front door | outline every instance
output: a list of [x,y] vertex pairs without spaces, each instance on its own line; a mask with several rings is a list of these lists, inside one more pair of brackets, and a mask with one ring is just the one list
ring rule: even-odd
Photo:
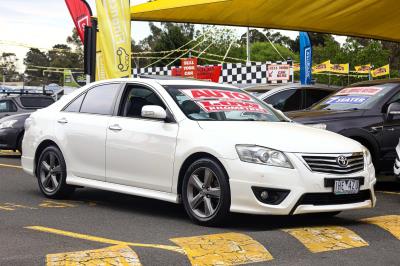
[[158,120],[146,119],[141,116],[141,111],[144,105],[158,105],[166,108],[165,104],[153,89],[136,85],[127,85],[121,101],[119,115],[111,119],[108,124],[106,148],[106,180],[108,182],[167,192],[171,192],[175,152],[178,130],[178,124]]

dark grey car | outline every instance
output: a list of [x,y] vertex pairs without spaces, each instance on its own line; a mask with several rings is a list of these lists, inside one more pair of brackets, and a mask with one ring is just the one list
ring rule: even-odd
[[4,117],[17,114],[28,113],[34,112],[38,109],[46,107],[54,103],[54,99],[50,96],[44,95],[35,95],[24,94],[20,95],[0,95],[0,119]]

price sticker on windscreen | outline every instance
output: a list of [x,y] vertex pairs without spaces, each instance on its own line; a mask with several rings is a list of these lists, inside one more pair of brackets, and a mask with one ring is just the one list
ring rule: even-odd
[[332,97],[325,102],[325,104],[362,104],[370,98],[370,96],[334,96],[336,97]]
[[382,91],[382,88],[378,87],[356,87],[352,88],[347,88],[343,89],[337,93],[335,94],[338,95],[365,95],[372,96],[377,94]]
[[209,113],[214,112],[221,112],[238,111],[247,112],[264,113],[268,113],[268,110],[264,108],[259,104],[254,102],[250,102],[230,100],[206,100],[204,101],[200,101],[196,102],[204,111]]
[[222,99],[231,100],[249,101],[253,101],[253,99],[248,95],[247,94],[235,91],[224,90],[212,89],[186,89],[180,91],[185,94],[190,98],[195,100],[208,99],[213,99],[224,100]]

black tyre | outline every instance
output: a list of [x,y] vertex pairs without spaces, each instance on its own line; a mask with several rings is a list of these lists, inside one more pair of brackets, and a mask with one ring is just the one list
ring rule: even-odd
[[222,224],[225,219],[228,216],[231,202],[230,188],[227,176],[222,168],[218,163],[211,159],[204,158],[196,161],[187,169],[184,177],[182,191],[182,198],[185,209],[191,220],[200,225],[215,226]]
[[75,188],[66,184],[66,166],[64,158],[61,152],[57,147],[53,146],[49,146],[43,150],[37,162],[36,174],[37,176],[39,187],[42,193],[47,197],[56,199],[68,197],[70,195],[74,192]]
[[22,156],[22,145],[23,135],[19,137],[17,144],[17,149],[20,153]]

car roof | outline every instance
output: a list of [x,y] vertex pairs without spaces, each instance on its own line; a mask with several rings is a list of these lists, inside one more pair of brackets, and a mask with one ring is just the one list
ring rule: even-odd
[[349,86],[364,86],[377,85],[389,83],[399,83],[400,85],[400,78],[397,78],[393,79],[382,79],[374,80],[364,81],[352,84]]
[[342,87],[334,86],[329,86],[325,84],[317,84],[303,85],[299,83],[289,83],[287,84],[274,84],[276,85],[270,84],[263,84],[245,88],[244,90],[250,92],[266,92],[274,90],[283,90],[289,88],[313,88],[325,90],[334,91]]
[[127,78],[113,79],[100,81],[89,84],[91,85],[102,84],[104,83],[116,81],[114,82],[145,82],[150,84],[152,83],[156,83],[160,85],[165,86],[169,85],[171,86],[175,85],[175,86],[179,85],[198,86],[216,86],[224,88],[227,88],[238,89],[238,88],[232,85],[226,84],[222,84],[206,81],[191,79],[180,78],[178,79],[174,77],[169,78],[165,76],[166,77],[162,79],[152,78],[154,77],[149,78],[145,77],[146,78]]

